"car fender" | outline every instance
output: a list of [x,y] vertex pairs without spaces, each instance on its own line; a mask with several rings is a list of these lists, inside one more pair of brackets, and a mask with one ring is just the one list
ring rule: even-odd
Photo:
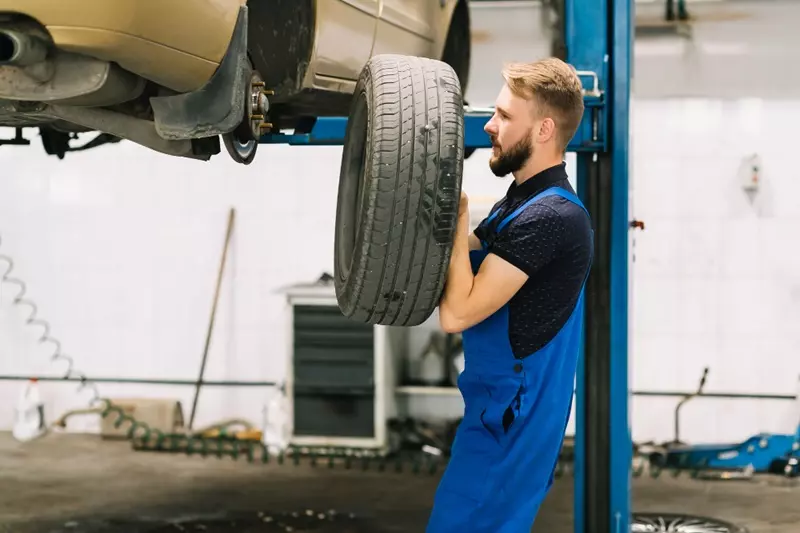
[[449,30],[457,5],[461,2],[467,3],[467,0],[435,0],[439,7],[439,15],[436,19],[435,38],[433,45],[433,57],[441,58],[443,53]]

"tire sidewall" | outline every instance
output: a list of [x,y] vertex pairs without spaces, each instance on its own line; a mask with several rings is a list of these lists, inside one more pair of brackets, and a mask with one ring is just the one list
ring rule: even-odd
[[353,274],[362,260],[363,242],[370,229],[368,219],[365,215],[368,208],[369,189],[371,184],[369,171],[373,155],[373,145],[374,111],[371,106],[373,99],[372,76],[369,63],[367,64],[359,77],[350,106],[343,147],[337,202],[334,247],[334,282],[337,298],[342,311],[347,317],[353,313],[353,278]]
[[463,102],[458,78],[451,66],[442,61],[411,56],[384,54],[372,57],[362,70],[353,93],[346,127],[339,180],[334,251],[334,286],[339,309],[348,318],[375,325],[414,326],[426,321],[438,304],[445,280],[456,226],[463,165]]

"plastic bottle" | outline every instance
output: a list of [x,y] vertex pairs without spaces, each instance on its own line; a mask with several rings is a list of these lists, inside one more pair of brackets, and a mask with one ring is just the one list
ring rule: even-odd
[[36,379],[31,379],[22,390],[17,406],[15,414],[15,421],[12,431],[13,437],[19,441],[25,442],[30,441],[44,435],[47,431],[44,415],[44,405],[41,399],[38,383]]
[[264,407],[263,414],[262,444],[266,447],[270,454],[278,454],[285,451],[288,447],[291,436],[291,423],[288,405],[285,395],[280,389],[273,389],[267,403]]

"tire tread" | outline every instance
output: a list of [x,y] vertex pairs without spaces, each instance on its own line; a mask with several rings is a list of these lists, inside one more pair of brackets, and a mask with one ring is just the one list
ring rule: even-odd
[[394,55],[374,56],[363,71],[359,83],[366,86],[366,94],[370,95],[371,146],[367,148],[365,202],[350,276],[341,283],[336,275],[339,306],[346,316],[363,322],[410,327],[424,322],[436,307],[444,285],[457,218],[463,160],[463,106],[458,78],[450,66],[437,60]]

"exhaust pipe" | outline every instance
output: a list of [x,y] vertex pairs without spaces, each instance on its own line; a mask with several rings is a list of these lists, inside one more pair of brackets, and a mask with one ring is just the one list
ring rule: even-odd
[[45,60],[47,55],[47,47],[44,41],[34,36],[17,31],[0,29],[0,66],[6,65],[17,66],[28,66]]

